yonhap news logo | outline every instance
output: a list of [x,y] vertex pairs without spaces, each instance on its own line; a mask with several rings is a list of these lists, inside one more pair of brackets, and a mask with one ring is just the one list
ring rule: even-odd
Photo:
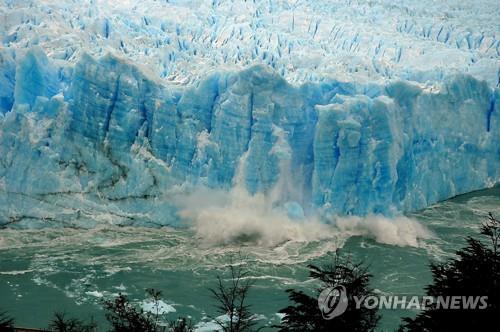
[[[352,296],[351,302],[356,310],[363,308],[371,310],[375,309],[398,310],[425,310],[431,308],[442,310],[482,310],[488,308],[488,296],[439,296],[435,297],[431,296],[386,295],[371,295],[367,296]],[[334,287],[328,287],[322,290],[318,297],[318,306],[324,320],[330,320],[343,314],[348,308],[349,300],[346,288],[342,285],[338,285]]]
[[347,308],[348,304],[347,292],[345,287],[341,285],[337,285],[339,286],[325,288],[320,294],[318,298],[318,305],[322,315],[324,319],[329,320],[339,316],[345,312]]

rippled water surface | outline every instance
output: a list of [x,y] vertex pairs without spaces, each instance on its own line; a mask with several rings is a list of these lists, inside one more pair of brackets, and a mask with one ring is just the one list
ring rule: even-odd
[[[113,297],[119,292],[126,293],[138,304],[146,300],[144,289],[152,287],[163,291],[163,301],[175,308],[167,316],[173,319],[178,315],[188,315],[203,328],[213,315],[213,302],[208,289],[215,285],[215,277],[223,272],[230,256],[236,252],[241,251],[249,271],[255,280],[255,286],[251,294],[251,302],[262,323],[276,324],[279,320],[276,312],[288,304],[285,288],[296,287],[312,290],[315,286],[307,277],[306,264],[320,263],[329,259],[337,247],[343,247],[343,252],[352,255],[353,259],[367,262],[373,275],[373,286],[378,291],[389,294],[423,294],[423,287],[430,282],[429,260],[441,260],[451,255],[465,243],[464,236],[477,234],[479,226],[489,211],[500,215],[500,187],[454,198],[408,216],[428,228],[433,236],[420,240],[417,247],[391,245],[378,242],[370,236],[351,236],[352,232],[340,231],[322,239],[306,241],[288,241],[270,246],[254,245],[250,242],[233,242],[229,244],[210,245],[201,240],[196,230],[103,227],[91,230],[51,229],[25,231],[15,230],[0,230],[0,309],[9,311],[21,326],[45,327],[54,311],[63,311],[82,318],[93,316],[99,321],[105,319],[99,305],[102,299]],[[414,313],[402,311],[384,311],[380,330],[395,330],[402,315],[413,315]]]

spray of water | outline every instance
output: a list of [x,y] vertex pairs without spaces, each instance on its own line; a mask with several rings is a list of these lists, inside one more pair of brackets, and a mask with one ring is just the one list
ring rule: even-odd
[[200,241],[205,245],[212,246],[240,243],[250,243],[262,246],[273,247],[289,241],[302,242],[329,240],[336,240],[357,235],[370,237],[378,242],[402,246],[419,246],[420,240],[431,237],[431,233],[415,220],[402,216],[390,219],[382,216],[354,217],[323,217],[313,214],[304,215],[302,207],[296,200],[300,200],[300,194],[295,191],[291,175],[291,151],[286,138],[286,134],[282,129],[275,127],[273,133],[277,140],[270,152],[278,158],[280,172],[278,180],[270,192],[251,195],[245,188],[245,171],[248,155],[248,151],[241,157],[231,190],[227,191],[200,187],[178,200],[181,206],[180,216],[192,224]]
[[358,236],[363,236],[371,238],[380,243],[401,246],[408,246],[419,247],[421,244],[421,240],[429,239],[434,236],[428,229],[417,221],[404,216],[400,216],[392,218],[388,218],[378,215],[363,217],[363,218],[354,216],[350,217],[336,218],[335,223],[340,231],[347,235]]

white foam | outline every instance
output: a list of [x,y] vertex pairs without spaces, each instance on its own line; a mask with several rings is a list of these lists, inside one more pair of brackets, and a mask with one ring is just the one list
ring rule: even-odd
[[285,210],[274,208],[267,196],[263,194],[250,195],[247,191],[238,186],[231,190],[227,192],[202,188],[187,196],[182,199],[183,206],[181,216],[190,221],[194,227],[197,235],[205,245],[221,245],[239,242],[251,242],[261,246],[273,247],[288,241],[306,242],[331,238],[337,236],[332,226],[320,222],[314,216],[299,222],[288,217]]
[[263,194],[250,195],[247,191],[239,187],[235,187],[230,192],[200,188],[182,199],[182,209],[180,215],[186,220],[190,222],[202,244],[212,246],[241,243],[251,243],[259,246],[274,247],[281,245],[287,242],[310,242],[330,239],[340,243],[339,239],[345,239],[351,236],[363,236],[373,239],[379,243],[400,246],[422,247],[424,241],[433,237],[432,231],[414,219],[404,216],[390,218],[379,215],[372,215],[365,217],[331,217],[327,219],[316,216],[308,216],[301,220],[290,218],[285,209],[277,208],[270,204],[269,197]]
[[155,303],[154,301],[150,300],[146,301],[144,301],[141,305],[142,309],[147,312],[153,313],[154,314],[158,313],[159,315],[168,314],[166,313],[176,312],[176,310],[173,306],[168,304],[161,300]]
[[415,220],[404,216],[389,218],[378,215],[373,215],[364,218],[354,216],[350,217],[336,218],[335,223],[340,231],[348,233],[350,235],[359,235],[371,238],[380,243],[401,246],[408,246],[417,247],[421,246],[422,240],[433,238],[433,234],[426,227]]
[[122,283],[118,286],[114,286],[112,287],[118,290],[124,292],[122,291],[126,291],[127,287]]
[[27,269],[29,270],[25,270],[9,271],[4,271],[0,272],[0,275],[21,275],[32,272],[34,271],[31,269]]
[[220,326],[216,323],[212,321],[210,322],[198,322],[200,323],[196,324],[195,329],[196,332],[207,332],[220,331],[222,330]]
[[98,298],[102,298],[103,297],[103,293],[98,291],[89,291],[85,292],[85,294]]
[[280,176],[274,187],[267,193],[250,194],[246,189],[245,182],[245,170],[247,162],[248,151],[241,157],[233,183],[233,188],[228,191],[200,187],[178,200],[182,209],[179,215],[192,222],[195,228],[197,235],[205,245],[221,245],[233,243],[250,242],[267,247],[274,247],[285,242],[293,241],[304,242],[334,238],[335,234],[332,227],[320,222],[314,215],[299,221],[290,217],[286,210],[287,198],[295,197],[290,178],[290,168],[289,147],[284,138],[284,133],[276,129],[272,133],[277,137],[277,141],[273,147],[273,153],[280,154]]

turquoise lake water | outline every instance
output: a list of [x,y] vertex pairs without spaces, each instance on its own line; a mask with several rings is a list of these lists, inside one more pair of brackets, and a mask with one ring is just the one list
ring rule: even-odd
[[[308,279],[307,263],[320,264],[329,260],[337,247],[343,247],[342,252],[351,255],[355,261],[362,260],[369,264],[373,279],[373,287],[382,294],[404,295],[422,295],[424,287],[432,280],[428,266],[430,260],[439,261],[451,256],[454,251],[465,244],[464,236],[476,234],[488,211],[500,216],[500,187],[456,197],[408,216],[427,228],[431,237],[420,239],[417,246],[399,246],[381,243],[367,233],[363,236],[339,231],[328,238],[308,241],[286,241],[269,247],[246,242],[215,245],[205,245],[195,230],[103,227],[91,230],[51,229],[25,231],[0,229],[0,311],[5,310],[15,317],[18,326],[45,327],[55,311],[64,311],[71,315],[83,318],[94,316],[97,321],[105,321],[100,306],[101,300],[115,296],[119,292],[126,293],[138,306],[148,300],[143,289],[152,288],[163,290],[163,301],[175,310],[165,315],[172,320],[178,315],[191,317],[201,330],[209,329],[214,305],[208,289],[216,284],[216,276],[223,273],[231,255],[238,252],[245,257],[244,263],[256,283],[250,294],[250,302],[262,325],[279,323],[277,312],[288,304],[285,290],[292,287],[313,290],[316,285]],[[413,316],[416,312],[384,310],[379,331],[392,331],[397,328],[401,316]]]

